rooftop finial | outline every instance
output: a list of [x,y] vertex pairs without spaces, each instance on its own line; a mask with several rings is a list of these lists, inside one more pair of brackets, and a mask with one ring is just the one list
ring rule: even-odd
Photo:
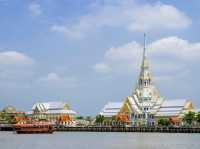
[[143,53],[143,57],[147,56],[146,55],[146,33],[144,33],[144,46],[143,44],[144,48],[143,51],[144,49]]

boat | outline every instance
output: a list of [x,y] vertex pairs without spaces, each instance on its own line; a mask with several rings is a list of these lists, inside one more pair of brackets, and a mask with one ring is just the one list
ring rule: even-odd
[[33,122],[31,123],[19,124],[15,124],[14,127],[15,132],[18,134],[39,134],[37,133],[42,134],[40,133],[48,134],[52,134],[54,131],[55,130],[53,125],[51,123],[45,122]]

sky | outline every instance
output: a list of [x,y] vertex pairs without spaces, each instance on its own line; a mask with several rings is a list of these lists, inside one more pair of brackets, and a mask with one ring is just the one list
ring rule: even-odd
[[200,22],[200,0],[194,0],[159,0],[75,0],[0,0],[0,108],[10,105],[14,105],[19,110],[27,111],[31,109],[32,105],[37,102],[56,101],[65,101],[76,111],[81,115],[94,115],[98,113],[106,103],[114,101],[118,102],[122,101],[125,97],[131,95],[136,85],[142,57],[143,41],[143,34],[146,33],[147,37],[147,53],[154,82],[163,97],[168,100],[179,99],[192,99],[195,108],[200,108],[200,92],[199,80],[200,72],[199,68],[200,60],[200,32],[199,28]]

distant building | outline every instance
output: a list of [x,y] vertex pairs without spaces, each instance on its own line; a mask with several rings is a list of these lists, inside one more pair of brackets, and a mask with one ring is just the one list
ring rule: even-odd
[[157,119],[159,118],[163,118],[176,119],[177,123],[181,121],[181,117],[183,116],[183,113],[188,111],[193,110],[192,100],[183,99],[179,99],[165,100],[162,96],[161,97],[159,92],[156,88],[153,82],[152,76],[149,69],[149,65],[146,53],[146,48],[144,43],[144,46],[143,56],[140,73],[138,79],[137,84],[131,96],[126,97],[122,102],[117,102],[119,103],[114,102],[110,102],[104,106],[104,107],[100,113],[100,115],[102,115],[107,118],[113,119],[113,117],[117,117],[120,115],[123,117],[129,118],[129,122],[133,125],[153,125],[155,124]]
[[17,111],[16,108],[10,105],[9,105],[5,107],[4,107],[2,111],[0,113],[0,124],[8,124],[15,123],[16,121],[16,117],[20,116],[24,116],[26,114],[23,112]]
[[17,112],[16,108],[10,105],[5,107],[4,107],[2,111],[3,112],[9,114],[16,114]]
[[73,125],[74,123],[74,117],[75,117],[77,113],[75,111],[71,110],[68,104],[64,102],[45,102],[41,103],[35,103],[32,108],[32,111],[26,113],[34,119],[42,120],[47,120],[54,123],[59,123],[63,125]]

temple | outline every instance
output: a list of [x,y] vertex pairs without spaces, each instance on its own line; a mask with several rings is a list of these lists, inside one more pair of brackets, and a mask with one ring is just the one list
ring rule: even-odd
[[146,45],[145,34],[144,36],[144,44],[142,61],[140,69],[140,72],[137,80],[137,84],[131,95],[127,97],[121,102],[114,103],[110,102],[104,106],[104,107],[100,113],[100,115],[104,115],[103,116],[108,119],[111,118],[116,117],[117,119],[120,118],[126,121],[126,122],[136,126],[141,125],[153,125],[155,124],[157,119],[160,118],[168,118],[176,121],[177,125],[181,124],[181,119],[184,113],[185,112],[193,110],[193,108],[192,101],[187,99],[175,99],[167,100],[163,97],[160,94],[153,81],[151,72],[150,71],[149,64],[146,51]]
[[58,122],[63,125],[75,125],[75,123],[74,119],[77,114],[75,111],[71,110],[69,105],[67,103],[59,101],[51,102],[45,102],[35,103],[32,108],[32,111],[27,112],[26,114],[33,119],[39,120],[44,119],[49,121],[50,122],[54,123],[58,123]]

